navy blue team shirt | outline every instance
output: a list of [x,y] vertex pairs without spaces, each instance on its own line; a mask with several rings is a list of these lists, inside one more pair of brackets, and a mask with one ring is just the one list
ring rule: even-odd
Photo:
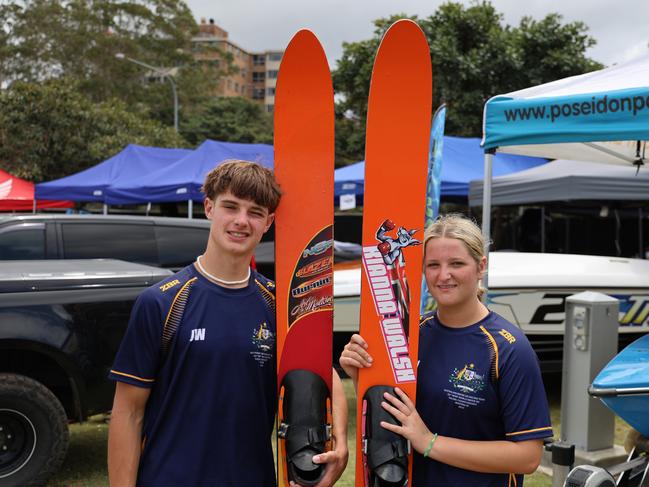
[[[522,331],[494,312],[490,312],[483,320],[465,328],[453,328],[443,325],[434,313],[424,316],[420,324],[417,396],[417,410],[428,428],[440,435],[469,440],[498,440],[521,441],[552,436],[547,400],[536,356]],[[450,466],[415,454],[413,473],[413,485],[423,487],[522,487],[524,475],[478,473]]]
[[[246,288],[228,289],[210,282],[190,265],[173,276],[144,291],[135,303],[130,322],[109,376],[113,380],[152,389],[146,408],[143,429],[143,446],[138,473],[138,486],[274,486],[276,482],[271,442],[277,399],[275,345],[274,284],[254,271]],[[166,354],[161,351],[163,328],[178,318],[168,314],[174,300],[185,306],[182,318]]]

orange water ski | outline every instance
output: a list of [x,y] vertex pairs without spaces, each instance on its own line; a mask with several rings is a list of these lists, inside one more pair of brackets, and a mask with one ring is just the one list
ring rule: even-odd
[[[275,98],[275,175],[284,193],[275,218],[275,242],[278,380],[279,394],[278,430],[291,431],[299,437],[305,434],[305,426],[300,424],[305,407],[291,407],[291,400],[302,401],[318,395],[316,390],[304,385],[302,376],[295,378],[291,371],[306,371],[315,375],[324,383],[324,397],[319,398],[315,407],[324,411],[330,426],[331,420],[333,305],[334,104],[332,80],[324,52],[314,33],[303,29],[293,37],[284,54],[280,67]],[[279,438],[278,470],[279,486],[288,486],[290,468],[287,462],[287,440]],[[287,384],[296,384],[294,395],[287,397]],[[307,436],[322,436],[320,427],[310,430]],[[318,476],[320,471],[307,472],[306,476]]]
[[[369,416],[363,414],[365,393],[374,385],[398,386],[415,400],[419,309],[422,268],[422,245],[426,198],[427,163],[431,122],[432,88],[432,73],[429,49],[425,36],[417,24],[409,20],[401,20],[392,25],[384,36],[377,53],[372,74],[368,106],[366,141],[365,183],[362,238],[363,252],[360,333],[368,343],[370,353],[374,359],[372,367],[359,370],[357,425],[356,487],[369,487],[371,465],[364,451],[363,435]],[[408,479],[411,479],[412,455],[408,459]]]

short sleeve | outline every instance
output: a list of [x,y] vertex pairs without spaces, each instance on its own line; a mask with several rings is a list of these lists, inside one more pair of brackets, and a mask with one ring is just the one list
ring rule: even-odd
[[109,374],[110,379],[149,389],[154,384],[160,361],[160,357],[163,323],[163,319],[161,311],[161,306],[156,297],[150,289],[141,294],[136,301],[132,310],[128,326],[118,351],[112,368]]
[[505,427],[506,439],[513,441],[521,441],[533,439],[539,439],[552,436],[552,430],[547,399],[536,355],[526,338],[522,336],[513,343],[507,343],[502,357],[503,361],[500,368],[499,389],[501,399],[502,415]]

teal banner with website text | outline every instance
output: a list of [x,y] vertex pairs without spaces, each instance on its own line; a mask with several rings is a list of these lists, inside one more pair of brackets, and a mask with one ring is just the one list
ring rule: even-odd
[[547,98],[514,99],[507,97],[494,97],[485,104],[484,133],[483,147],[487,149],[515,145],[624,140],[649,140],[649,87],[614,91]]

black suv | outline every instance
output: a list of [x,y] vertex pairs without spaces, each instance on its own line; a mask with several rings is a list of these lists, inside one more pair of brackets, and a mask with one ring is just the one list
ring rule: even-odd
[[[112,258],[170,269],[176,271],[190,264],[205,250],[209,234],[210,222],[204,219],[196,219],[136,216],[38,214],[40,215],[0,216],[0,267],[3,260],[67,259]],[[262,244],[256,248],[255,257],[257,269],[267,278],[274,279],[274,226],[264,235]]]
[[83,260],[41,260],[0,262],[0,485],[7,487],[42,485],[64,460],[68,443],[67,423],[71,421],[83,421],[87,416],[110,410],[114,388],[107,375],[124,332],[134,300],[142,290],[171,275],[171,271],[162,268],[108,259]]
[[0,260],[69,259],[112,258],[177,270],[193,262],[204,250],[208,239],[210,222],[206,220],[192,219],[134,216],[96,215],[73,215],[39,214],[41,215],[0,216]]

